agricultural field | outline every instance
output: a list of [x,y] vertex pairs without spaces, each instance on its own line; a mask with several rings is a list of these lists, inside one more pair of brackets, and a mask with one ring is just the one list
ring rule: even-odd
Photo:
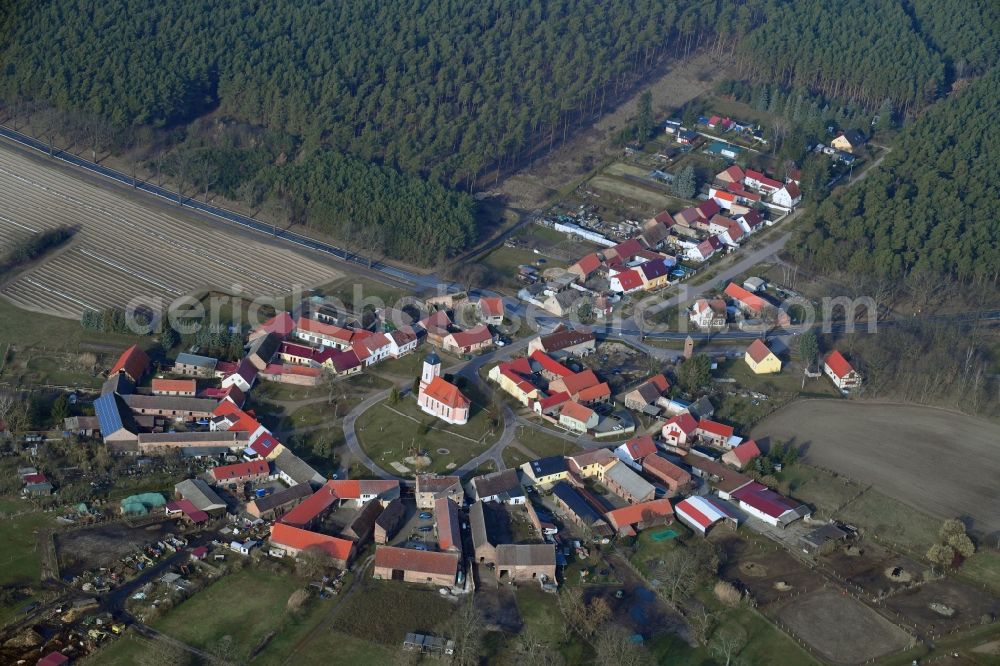
[[[15,586],[29,586],[36,589],[40,582],[41,568],[41,555],[38,550],[37,530],[54,527],[54,522],[51,515],[40,511],[32,510],[28,502],[13,501],[3,503],[0,515],[0,541],[4,544],[0,558],[0,587]],[[12,619],[17,609],[31,603],[35,596],[28,597],[8,604],[0,605],[0,626]]]
[[306,287],[329,282],[343,275],[326,263],[284,248],[275,247],[241,231],[206,222],[198,223],[183,215],[166,212],[161,208],[139,203],[124,194],[89,183],[8,149],[0,149],[0,243],[5,245],[46,229],[69,226],[79,229],[70,242],[2,287],[0,294],[19,307],[64,317],[78,318],[83,310],[126,306],[133,298],[162,299],[164,306],[180,296],[207,289],[257,296],[284,297],[297,285]]
[[[940,409],[913,405],[863,403],[837,400],[805,400],[793,403],[763,421],[751,434],[795,443],[806,462],[837,472],[874,487],[880,492],[936,518],[968,517],[972,532],[990,533],[1000,530],[1000,515],[993,509],[1000,498],[1000,486],[995,482],[1000,475],[1000,453],[995,445],[1000,439],[1000,424]],[[859,502],[852,502],[848,512],[859,509]],[[902,512],[899,519],[907,520]]]

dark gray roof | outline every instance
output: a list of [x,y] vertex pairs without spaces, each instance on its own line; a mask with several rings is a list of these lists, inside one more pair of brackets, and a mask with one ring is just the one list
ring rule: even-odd
[[567,483],[563,481],[559,481],[553,488],[553,494],[574,514],[585,523],[590,524],[602,519],[601,515],[585,500],[583,496]]
[[179,494],[184,498],[190,500],[199,510],[206,511],[219,508],[225,508],[226,504],[204,480],[200,479],[187,479],[175,485],[175,492]]
[[210,357],[187,353],[179,353],[174,363],[180,364],[189,365],[206,369],[214,370],[218,363],[217,359]]
[[474,548],[478,548],[482,545],[493,545],[489,538],[488,529],[486,524],[485,507],[483,502],[477,501],[470,506],[469,513],[469,524]]
[[517,469],[502,470],[474,478],[471,483],[475,491],[475,499],[481,499],[485,497],[499,496],[503,499],[523,496],[524,492],[519,480]]
[[538,478],[560,473],[566,471],[567,467],[566,461],[563,456],[556,455],[534,460],[529,463],[534,477]]
[[497,559],[496,565],[499,569],[505,566],[556,566],[555,544],[503,544],[496,547]]
[[135,388],[135,383],[123,373],[117,373],[110,377],[103,383],[101,391],[102,395],[109,393],[117,393],[121,395],[125,395],[133,393]]
[[406,508],[398,498],[391,500],[375,521],[376,525],[388,530],[396,525],[401,518],[406,514]]
[[172,411],[197,412],[211,413],[218,406],[219,402],[213,399],[177,396],[150,396],[133,394],[135,395],[122,396],[125,402],[131,409],[148,409]]
[[266,363],[270,361],[281,346],[282,341],[281,337],[273,333],[258,338],[251,344],[248,355],[255,355],[261,359]]
[[304,461],[289,450],[285,449],[273,460],[275,467],[293,480],[298,484],[322,483],[323,477],[313,468]]

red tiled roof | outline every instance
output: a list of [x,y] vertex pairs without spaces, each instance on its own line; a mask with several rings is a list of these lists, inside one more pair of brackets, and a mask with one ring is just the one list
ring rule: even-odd
[[482,297],[479,301],[479,306],[484,316],[492,317],[503,316],[505,312],[502,298],[498,297]]
[[601,261],[596,253],[591,253],[578,260],[575,264],[586,277],[601,267]]
[[166,392],[170,391],[195,393],[197,387],[197,383],[195,379],[168,379],[154,378],[151,383],[151,388],[153,392]]
[[274,436],[269,433],[264,433],[250,444],[250,448],[262,458],[267,458],[280,443]]
[[[737,165],[732,165],[717,175],[717,178],[730,181],[731,182],[738,182],[742,183],[745,175],[744,171]],[[721,178],[724,174],[727,178]]]
[[219,361],[216,366],[215,369],[216,374],[220,374],[224,377],[229,375],[235,372],[239,366],[239,362],[223,361]]
[[616,276],[623,290],[628,291],[641,287],[643,284],[642,278],[638,271],[634,269],[630,269],[617,274]]
[[663,373],[651,376],[646,382],[653,385],[662,394],[666,392],[670,387],[670,383]]
[[182,499],[169,502],[165,507],[172,511],[180,511],[191,520],[196,523],[207,521],[209,517],[207,513],[199,509],[189,499]]
[[634,460],[638,460],[655,453],[657,448],[652,436],[647,434],[626,441],[624,445],[629,454]]
[[327,484],[314,493],[281,517],[280,522],[297,527],[304,527],[315,519],[337,501],[340,497]]
[[466,408],[470,406],[470,401],[461,392],[457,387],[437,375],[428,385],[424,391],[425,394],[443,404],[452,408]]
[[122,353],[110,371],[108,376],[112,376],[119,372],[124,371],[126,375],[137,382],[145,372],[149,365],[149,359],[146,353],[135,344]]
[[645,458],[643,462],[643,469],[652,473],[657,476],[672,479],[680,484],[684,484],[690,482],[690,474],[682,468],[659,455],[650,455]]
[[722,437],[728,438],[734,436],[734,428],[708,419],[701,419],[697,427],[702,431]]
[[342,339],[344,328],[305,317],[300,317],[297,323],[297,329],[303,331],[324,337]]
[[445,332],[452,322],[449,316],[445,310],[439,310],[430,314],[430,315],[417,323],[426,330],[433,328],[443,329]]
[[588,368],[581,372],[568,375],[556,381],[561,381],[566,390],[570,395],[574,395],[585,389],[600,383],[593,370]]
[[577,395],[577,399],[581,402],[590,402],[603,399],[611,396],[611,391],[608,383],[604,382],[581,390]]
[[611,252],[626,261],[634,256],[644,249],[641,243],[636,239],[629,239],[610,248],[607,252]]
[[742,466],[751,460],[761,454],[761,452],[755,441],[751,439],[744,442],[732,449],[732,452]]
[[723,315],[726,313],[726,305],[724,301],[720,299],[700,299],[693,305],[696,312],[701,313],[707,310],[711,310],[714,314]]
[[755,363],[759,363],[766,359],[772,353],[763,341],[758,338],[753,341],[746,350],[747,353]]
[[670,517],[674,515],[669,499],[659,499],[630,505],[607,512],[606,516],[611,525],[617,529],[627,525],[633,525],[653,519]]
[[29,474],[22,477],[23,482],[27,484],[44,483],[47,479],[44,473],[37,473],[33,474]]
[[262,460],[251,461],[215,467],[210,470],[211,475],[215,481],[225,481],[230,479],[248,476],[256,476],[267,475],[269,472],[269,466],[267,462]]
[[563,403],[569,400],[570,398],[569,394],[565,392],[559,392],[544,398],[538,401],[540,407],[544,410]]
[[854,371],[853,367],[839,351],[835,349],[827,358],[825,362],[830,369],[837,377],[842,379]]
[[786,190],[792,199],[797,198],[802,195],[797,185],[793,182],[789,182],[784,185],[784,189]]
[[481,344],[492,341],[492,334],[487,325],[481,324],[467,330],[452,333],[451,336],[457,347],[466,347]]
[[721,212],[720,206],[715,202],[711,200],[706,200],[698,205],[695,209],[700,217],[707,220],[710,219]]
[[663,428],[665,429],[669,426],[675,426],[680,430],[686,434],[690,434],[697,429],[698,425],[697,421],[692,417],[690,413],[685,413],[676,416],[667,421]]
[[234,425],[228,429],[230,431],[254,433],[260,426],[258,421],[231,402],[227,401],[222,401],[213,412],[213,416],[224,416],[229,417],[235,421]]
[[285,337],[295,330],[295,325],[294,321],[288,312],[282,312],[269,319],[256,328],[255,332],[272,333]]
[[594,411],[585,406],[575,402],[567,402],[561,411],[560,416],[564,416],[573,419],[582,423],[587,423],[594,414]]
[[425,551],[387,546],[377,546],[374,563],[375,568],[384,568],[430,574],[443,575],[456,575],[461,557],[459,553]]
[[362,362],[354,349],[340,350],[330,347],[317,352],[313,360],[320,364],[325,364],[328,359],[331,364],[338,373],[345,372],[359,366]]
[[438,545],[440,550],[456,549],[460,551],[462,547],[461,536],[459,529],[458,506],[446,496],[435,500],[434,515],[437,523]]
[[325,484],[324,489],[332,493],[337,499],[360,499],[362,493],[360,480],[330,480]]
[[575,373],[571,370],[540,350],[536,350],[530,355],[530,359],[536,361],[544,370],[561,377],[566,377]]
[[724,291],[725,294],[736,301],[741,302],[752,311],[758,313],[764,310],[767,305],[766,301],[760,297],[750,292],[744,288],[730,281]]
[[302,529],[279,522],[271,526],[270,540],[274,545],[285,546],[298,550],[302,550],[312,547],[317,547],[329,554],[335,560],[346,561],[351,558],[354,545],[352,541]]

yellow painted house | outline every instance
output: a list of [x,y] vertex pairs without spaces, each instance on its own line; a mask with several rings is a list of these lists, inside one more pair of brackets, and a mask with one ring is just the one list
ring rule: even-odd
[[781,361],[766,345],[761,339],[756,339],[746,350],[744,359],[747,364],[755,374],[772,374],[780,372],[782,365]]

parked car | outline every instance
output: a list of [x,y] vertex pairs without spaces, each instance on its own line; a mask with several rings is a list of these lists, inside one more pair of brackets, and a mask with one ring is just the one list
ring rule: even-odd
[[432,530],[434,528],[431,526],[422,526],[418,528],[417,529],[418,532],[428,532]]
[[419,518],[424,520],[428,520],[432,518],[432,514],[429,512],[422,512],[419,514]]

